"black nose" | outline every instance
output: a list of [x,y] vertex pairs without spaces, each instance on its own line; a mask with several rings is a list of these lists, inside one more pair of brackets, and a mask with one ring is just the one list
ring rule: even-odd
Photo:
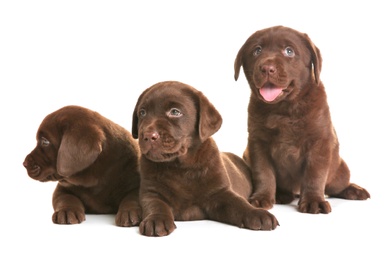
[[276,71],[276,67],[272,65],[264,65],[261,67],[261,71],[264,73],[269,74],[274,74]]
[[157,141],[155,140],[159,139],[160,136],[159,136],[158,132],[154,131],[149,131],[151,132],[145,132],[143,135],[143,140],[146,141]]

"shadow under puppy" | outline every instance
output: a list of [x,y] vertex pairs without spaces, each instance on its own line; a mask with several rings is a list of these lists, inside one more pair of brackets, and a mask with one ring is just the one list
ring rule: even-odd
[[276,26],[257,31],[249,37],[239,51],[235,61],[235,81],[238,77],[241,65],[251,89],[251,93],[248,109],[248,143],[243,157],[249,164],[253,173],[254,191],[249,200],[253,205],[267,209],[271,208],[275,202],[284,204],[292,202],[299,194],[298,211],[305,213],[328,213],[332,211],[330,205],[325,199],[325,195],[346,199],[363,200],[370,198],[368,191],[361,187],[350,182],[350,172],[346,163],[339,155],[339,144],[337,136],[332,124],[324,86],[320,79],[320,73],[322,66],[322,58],[319,50],[313,43],[307,34],[301,33],[291,28],[280,26]]
[[241,158],[231,153],[220,153],[216,144],[211,136],[218,131],[222,123],[222,118],[216,109],[202,93],[190,86],[177,81],[167,81],[158,83],[148,88],[140,95],[133,113],[132,133],[135,138],[139,137],[139,143],[141,151],[140,167],[141,175],[140,200],[143,212],[143,219],[140,225],[140,233],[147,236],[164,236],[170,234],[176,228],[174,220],[182,221],[208,219],[254,230],[274,230],[279,223],[272,214],[265,210],[253,207],[247,200],[252,191],[251,173],[249,168]]
[[31,153],[27,155],[23,164],[31,178],[42,182],[53,181],[59,181],[53,194],[53,203],[54,213],[51,220],[57,224],[73,224],[80,223],[85,220],[85,213],[98,214],[116,214],[115,224],[119,226],[133,226],[139,224],[141,217],[141,208],[139,204],[139,186],[140,182],[139,169],[139,161],[140,151],[137,142],[127,130],[115,123],[95,112],[79,106],[66,106],[46,116],[39,127],[37,134],[37,145]]

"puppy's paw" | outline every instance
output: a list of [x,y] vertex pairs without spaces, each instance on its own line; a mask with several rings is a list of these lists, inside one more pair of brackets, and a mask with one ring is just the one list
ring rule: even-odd
[[117,226],[126,227],[138,226],[141,220],[141,216],[142,212],[140,207],[136,207],[131,209],[125,210],[119,210],[115,218],[115,223]]
[[62,209],[57,211],[52,215],[52,219],[53,223],[58,224],[78,224],[84,221],[85,219],[85,214],[83,210],[71,209]]
[[267,209],[265,210],[267,210],[272,208],[275,203],[275,198],[271,196],[258,194],[253,194],[249,199],[250,204],[257,208]]
[[316,214],[322,213],[326,214],[331,212],[331,208],[330,203],[324,200],[314,199],[301,199],[298,204],[298,210],[303,213],[307,213]]
[[332,197],[345,198],[343,199],[356,200],[366,200],[371,197],[370,196],[369,192],[365,189],[355,184],[351,183],[349,186],[340,193]]
[[156,215],[150,215],[148,216],[140,223],[139,228],[141,234],[147,236],[164,236],[168,235],[174,231],[176,227],[174,220],[170,216],[164,215],[158,214],[160,215],[154,214]]
[[254,209],[249,213],[244,215],[242,226],[243,227],[254,230],[274,230],[278,225],[279,227],[279,223],[275,216],[266,210],[260,209]]

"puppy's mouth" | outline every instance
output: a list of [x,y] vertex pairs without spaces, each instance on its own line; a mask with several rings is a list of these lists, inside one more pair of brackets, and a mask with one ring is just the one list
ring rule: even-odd
[[174,148],[175,147],[170,147],[170,149],[165,149],[159,142],[151,144],[150,143],[146,144],[141,142],[140,145],[142,153],[146,158],[152,161],[157,162],[165,162],[172,161],[178,157],[186,153],[187,150],[184,144],[183,146]]
[[42,182],[58,181],[62,179],[59,175],[58,177],[57,174],[53,173],[46,174],[41,172],[41,170],[39,166],[34,166],[32,169],[28,170],[28,175],[33,179]]
[[41,172],[41,168],[37,165],[33,165],[33,166],[29,168],[27,166],[26,168],[29,176],[34,179],[38,179]]
[[283,95],[287,88],[285,87],[276,85],[270,82],[266,82],[263,86],[259,88],[259,93],[264,100],[266,102],[271,103]]
[[162,152],[158,150],[160,149],[151,149],[146,152],[142,154],[148,159],[155,162],[168,162],[173,160],[186,152],[182,151],[185,149],[180,149],[179,151],[175,152]]
[[172,153],[156,153],[152,152],[148,151],[150,152],[143,154],[150,160],[156,162],[164,162],[171,161],[178,157],[179,155],[179,153],[178,152]]

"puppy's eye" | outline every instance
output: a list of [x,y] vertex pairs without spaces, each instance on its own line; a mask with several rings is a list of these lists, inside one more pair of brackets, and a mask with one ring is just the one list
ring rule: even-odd
[[147,113],[145,109],[140,109],[138,113],[139,118],[140,117],[142,117],[146,116]]
[[295,56],[295,52],[294,52],[293,48],[289,47],[286,47],[284,51],[284,55],[289,57],[293,57]]
[[40,145],[44,147],[46,147],[50,145],[50,141],[43,137],[41,137],[40,141]]
[[170,117],[181,117],[183,115],[181,111],[180,110],[176,108],[173,108],[166,114]]
[[253,51],[253,55],[256,56],[257,56],[262,52],[262,48],[263,47],[259,46]]

